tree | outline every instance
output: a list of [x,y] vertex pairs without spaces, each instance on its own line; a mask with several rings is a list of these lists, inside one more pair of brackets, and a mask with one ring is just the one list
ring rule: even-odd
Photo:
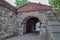
[[49,0],[49,2],[53,7],[55,9],[60,11],[60,0]]
[[18,8],[22,6],[28,2],[27,0],[16,0],[15,4],[16,2],[16,7]]

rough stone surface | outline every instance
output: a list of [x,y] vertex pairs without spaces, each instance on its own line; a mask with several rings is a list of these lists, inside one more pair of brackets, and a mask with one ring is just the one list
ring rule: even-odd
[[45,15],[47,14],[47,10],[46,12],[42,10],[40,10],[44,12],[37,11],[33,12],[29,12],[17,13],[17,15],[14,14],[16,13],[7,8],[1,5],[0,6],[0,38],[4,38],[12,36],[19,34],[19,35],[23,35],[26,31],[26,23],[29,18],[35,17],[39,19],[39,21],[41,21],[43,23],[47,23],[47,20]]
[[9,9],[5,7],[0,5],[0,34],[1,36],[0,37],[3,37],[4,38],[8,36],[12,36],[15,31],[16,33],[16,17],[15,12],[14,12]]
[[17,22],[18,21],[19,30],[22,30],[18,32],[21,33],[22,33],[22,34],[26,32],[26,21],[30,18],[35,17],[39,19],[39,21],[43,22],[41,23],[46,23],[46,19],[44,11],[43,13],[41,13],[38,11],[34,12],[32,12],[20,13],[17,14],[17,20],[18,18]]

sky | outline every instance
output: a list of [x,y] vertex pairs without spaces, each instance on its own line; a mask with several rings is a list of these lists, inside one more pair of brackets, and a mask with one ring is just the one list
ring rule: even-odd
[[[42,4],[49,5],[49,1],[47,0],[28,0],[28,1],[36,3],[40,3],[39,2]],[[15,0],[5,0],[7,1],[13,5],[16,6],[15,4]]]

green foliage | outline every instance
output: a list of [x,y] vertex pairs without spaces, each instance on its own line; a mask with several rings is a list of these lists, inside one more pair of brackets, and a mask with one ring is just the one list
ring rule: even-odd
[[18,8],[22,6],[28,2],[27,0],[16,0],[16,8]]
[[52,7],[60,11],[60,0],[49,0],[49,3],[54,6]]

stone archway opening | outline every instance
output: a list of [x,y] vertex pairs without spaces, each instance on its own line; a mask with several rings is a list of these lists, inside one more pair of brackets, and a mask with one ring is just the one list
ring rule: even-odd
[[[39,22],[40,22],[39,19],[35,17],[32,17],[30,18],[26,21],[26,33],[31,33],[31,32],[34,32],[34,30],[36,30],[37,26],[36,25]],[[40,23],[40,24],[42,24]]]

